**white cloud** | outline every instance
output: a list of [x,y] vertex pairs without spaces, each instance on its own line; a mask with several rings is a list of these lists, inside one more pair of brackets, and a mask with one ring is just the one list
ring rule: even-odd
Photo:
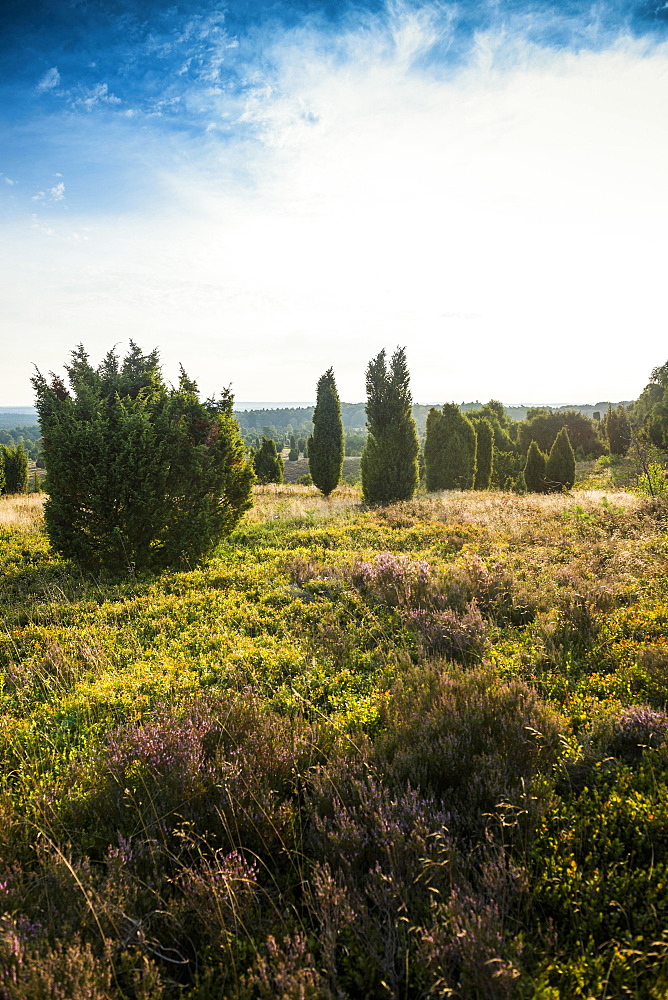
[[82,109],[88,112],[102,105],[118,105],[122,103],[121,99],[109,91],[108,84],[104,83],[100,83],[91,88],[81,87],[76,91],[72,92],[70,96],[70,106],[76,109]]
[[51,67],[42,77],[37,84],[36,89],[38,93],[44,93],[54,89],[59,85],[61,78],[57,67]]
[[49,193],[52,200],[58,202],[64,200],[65,196],[65,184],[61,181],[54,186],[49,189]]
[[[43,369],[58,366],[81,338],[100,357],[123,329],[148,348],[159,344],[172,378],[180,359],[207,394],[232,381],[239,399],[309,399],[318,376],[333,363],[343,398],[362,399],[365,364],[380,349],[406,343],[415,398],[426,400],[500,397],[509,402],[577,402],[630,398],[640,392],[652,368],[665,360],[664,244],[668,223],[668,131],[664,111],[668,97],[668,48],[621,39],[601,52],[548,52],[513,35],[480,35],[471,60],[458,71],[427,69],[430,47],[447,40],[448,24],[404,12],[397,4],[388,23],[345,36],[334,49],[304,29],[274,46],[272,78],[258,77],[242,119],[262,136],[260,143],[215,130],[208,143],[169,172],[147,147],[145,166],[165,193],[160,213],[120,219],[69,218],[68,224],[88,233],[85,247],[57,232],[40,248],[40,232],[10,237],[22,248],[9,282],[17,308],[13,324]],[[22,308],[37,273],[41,294]]]

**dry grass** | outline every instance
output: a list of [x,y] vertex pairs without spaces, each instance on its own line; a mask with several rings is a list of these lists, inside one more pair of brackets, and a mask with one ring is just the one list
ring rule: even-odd
[[495,491],[450,491],[426,498],[424,502],[432,503],[435,508],[432,515],[448,521],[481,525],[491,528],[509,531],[514,534],[523,529],[528,520],[551,518],[562,515],[566,511],[580,506],[585,514],[601,508],[604,502],[629,512],[637,508],[641,501],[635,495],[625,492],[593,490],[574,490],[570,493],[541,495],[537,494],[520,495]]
[[[500,530],[512,535],[523,534],[528,522],[558,518],[565,512],[579,506],[585,514],[601,509],[601,505],[608,504],[631,514],[642,502],[635,494],[622,491],[597,489],[575,490],[569,493],[542,495],[537,494],[521,495],[496,491],[446,491],[437,494],[419,495],[410,501],[394,505],[389,509],[394,517],[403,516],[411,521],[432,520],[454,523],[467,523]],[[278,517],[285,518],[331,517],[361,507],[361,491],[356,487],[340,486],[327,501],[315,487],[284,483],[279,485],[268,485],[255,488],[254,507],[246,516],[247,521],[260,522]]]
[[43,506],[46,494],[40,493],[32,494],[14,494],[0,497],[0,525],[5,526],[11,525],[23,528],[27,530],[36,530],[41,524],[43,513]]
[[335,517],[360,505],[360,489],[343,485],[336,489],[329,499],[325,499],[316,487],[283,483],[256,486],[254,490],[254,507],[244,516],[247,523],[255,523],[277,518],[294,519]]

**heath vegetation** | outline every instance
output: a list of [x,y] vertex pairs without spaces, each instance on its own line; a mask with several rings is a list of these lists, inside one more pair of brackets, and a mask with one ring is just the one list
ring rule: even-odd
[[[82,347],[73,352],[68,387],[56,376],[35,376],[47,469],[47,498],[17,489],[0,499],[0,1000],[418,1000],[422,998],[561,1000],[664,1000],[668,995],[668,493],[664,467],[668,379],[660,368],[631,412],[612,406],[602,419],[535,408],[517,428],[494,400],[467,417],[453,404],[428,411],[421,451],[404,350],[376,355],[367,368],[368,432],[361,448],[362,488],[339,485],[346,439],[333,371],[321,378],[312,433],[289,438],[289,463],[312,455],[314,486],[281,485],[282,461],[270,427],[250,452],[235,423],[230,394],[203,403],[183,370],[177,389],[163,383],[156,351],[144,356],[135,344],[122,363],[112,350],[95,370]],[[20,441],[2,450],[3,485],[25,469],[28,454]]]
[[0,514],[2,593],[2,785],[0,791],[0,996],[8,998],[295,998],[442,997],[481,998],[662,997],[668,987],[668,746],[668,508],[661,499],[595,489],[544,495],[452,490],[365,511],[354,489],[338,489],[329,502],[314,487],[256,486],[254,505],[204,567],[103,580],[53,555],[39,519],[39,497],[3,499]]

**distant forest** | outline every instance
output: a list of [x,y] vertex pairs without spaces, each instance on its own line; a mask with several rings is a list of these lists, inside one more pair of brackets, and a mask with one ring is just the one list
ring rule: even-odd
[[[312,432],[313,406],[301,407],[281,407],[239,411],[235,413],[244,439],[249,447],[256,447],[262,437],[274,439],[278,447],[288,447],[290,437],[305,438]],[[601,420],[610,408],[631,406],[631,400],[612,404],[606,401],[593,404],[554,407],[544,406],[504,406],[505,415],[514,423],[519,423],[546,411],[553,413],[578,413],[592,420],[597,413]],[[345,452],[347,456],[361,455],[366,435],[366,415],[364,403],[349,403],[341,402],[341,412],[345,435]],[[413,404],[413,413],[420,437],[424,437],[426,430],[426,421],[431,405],[427,404]],[[460,404],[461,412],[472,412],[483,409],[483,404],[476,401]]]
[[[295,434],[304,431],[310,431],[312,427],[313,406],[298,408],[285,408],[279,407],[253,410],[237,411],[235,415],[242,429],[260,431],[264,428],[273,426],[276,430]],[[553,412],[577,412],[592,418],[597,411],[602,417],[610,407],[631,406],[631,400],[611,403],[606,401],[594,404],[551,406],[504,406],[505,412],[512,421],[521,421],[527,419],[527,413],[531,410],[549,410]],[[344,429],[352,431],[364,431],[366,424],[365,403],[341,403],[341,410]],[[425,432],[427,415],[431,406],[441,404],[413,404],[413,412],[420,434]],[[479,410],[484,405],[478,401],[459,404],[462,412]]]
[[[299,407],[280,407],[234,411],[247,447],[256,447],[262,437],[272,438],[280,448],[290,446],[290,437],[307,438],[312,432],[313,406]],[[41,434],[35,409],[27,407],[0,408],[0,445],[15,445],[23,443],[31,459],[39,463],[41,456],[40,440]],[[364,403],[349,403],[341,402],[341,411],[345,434],[345,451],[347,456],[357,456],[361,454],[366,436],[366,415]],[[549,411],[553,413],[577,412],[591,419],[596,414],[603,418],[609,407],[630,406],[632,401],[610,403],[606,401],[593,404],[554,407],[504,406],[505,414],[514,424],[524,421],[540,411]],[[414,404],[413,411],[420,437],[424,437],[430,404]],[[464,413],[484,408],[479,401],[461,403],[460,408]]]

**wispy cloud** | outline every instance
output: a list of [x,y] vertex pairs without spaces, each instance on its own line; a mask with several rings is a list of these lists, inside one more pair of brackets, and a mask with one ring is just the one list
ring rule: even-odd
[[44,93],[54,89],[59,85],[61,78],[58,68],[54,66],[49,69],[42,77],[36,86],[37,93]]
[[122,103],[121,99],[109,91],[108,83],[99,83],[90,88],[86,87],[80,87],[67,93],[69,105],[75,109],[82,109],[89,112],[98,107],[103,106],[116,106]]
[[[572,6],[551,9],[393,2],[377,14],[357,9],[332,25],[319,16],[289,26],[259,23],[235,36],[221,14],[160,23],[113,53],[123,70],[112,76],[110,59],[95,58],[97,79],[70,86],[62,119],[53,119],[53,163],[67,178],[66,212],[64,181],[34,180],[41,227],[23,231],[18,220],[8,237],[18,249],[8,275],[15,327],[52,368],[79,338],[101,356],[123,328],[142,343],[161,344],[168,369],[182,359],[207,393],[232,380],[240,398],[305,398],[322,371],[334,362],[343,396],[362,398],[364,364],[382,346],[407,343],[415,393],[420,400],[502,396],[508,401],[583,401],[589,398],[627,398],[637,393],[665,350],[663,246],[668,220],[668,138],[664,111],[668,95],[668,45],[658,31],[638,32],[624,5],[605,4],[574,16]],[[631,331],[640,331],[624,364],[600,343],[626,343]],[[37,271],[40,276],[41,300],[21,310]],[[548,366],[535,361],[555,344]]]

